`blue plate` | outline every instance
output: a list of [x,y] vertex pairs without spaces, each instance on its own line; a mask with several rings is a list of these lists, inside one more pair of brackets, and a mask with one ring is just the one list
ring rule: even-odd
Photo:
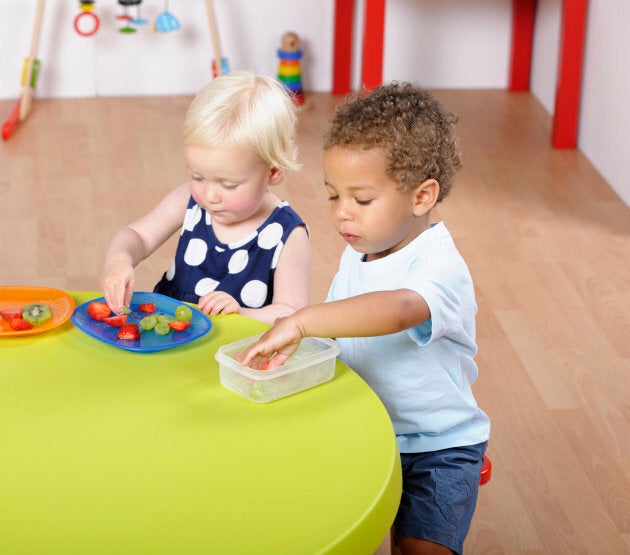
[[[117,339],[119,328],[112,327],[104,322],[93,319],[87,312],[87,307],[94,301],[106,302],[103,296],[86,302],[76,307],[71,317],[72,322],[85,333],[103,342],[125,350],[137,352],[152,352],[180,346],[191,342],[208,333],[212,327],[212,323],[208,317],[197,309],[189,305],[192,311],[191,326],[181,332],[172,331],[166,335],[160,335],[151,330],[145,331],[140,328],[141,334],[140,339],[136,341]],[[154,303],[158,306],[155,314],[165,314],[173,317],[176,308],[184,303],[160,294],[144,292],[137,292],[133,294],[130,308],[131,312],[128,316],[128,323],[138,323],[146,314],[137,311],[138,305],[145,303]]]

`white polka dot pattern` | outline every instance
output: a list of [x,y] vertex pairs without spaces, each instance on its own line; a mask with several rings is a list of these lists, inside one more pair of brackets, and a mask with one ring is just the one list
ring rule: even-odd
[[195,293],[200,297],[215,290],[219,284],[219,282],[210,278],[203,278],[196,283],[195,289]]
[[166,273],[166,277],[168,280],[172,280],[175,274],[176,266],[175,259],[173,259]]
[[187,209],[186,212],[182,228],[182,235],[184,231],[193,231],[194,227],[198,224],[202,217],[201,208],[196,204],[191,208]]
[[242,289],[241,296],[243,303],[248,306],[254,308],[259,308],[263,306],[267,295],[267,285],[261,281],[257,280],[253,280],[246,283]]
[[274,222],[265,227],[259,234],[258,239],[258,244],[261,248],[266,249],[271,249],[275,247],[281,239],[284,230],[282,225],[280,223]]
[[276,268],[283,248],[284,244],[281,240],[277,246],[274,253],[271,264],[271,268],[274,269]]
[[204,262],[208,250],[208,246],[204,240],[198,238],[194,238],[190,240],[184,255],[184,261],[191,266],[197,266]]
[[228,265],[228,272],[231,274],[237,274],[244,270],[247,266],[249,260],[249,256],[247,250],[241,249],[233,254],[230,258]]
[[228,244],[218,241],[211,224],[211,216],[191,198],[186,212],[175,256],[160,282],[155,286],[155,291],[187,302],[198,302],[199,298],[213,291],[223,291],[234,297],[241,306],[259,308],[271,303],[274,292],[274,272],[278,265],[286,240],[295,227],[306,225],[286,202],[282,202],[259,228]]

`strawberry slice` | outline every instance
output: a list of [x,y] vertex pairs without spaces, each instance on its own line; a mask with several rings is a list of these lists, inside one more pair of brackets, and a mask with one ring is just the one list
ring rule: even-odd
[[137,310],[144,313],[151,313],[156,311],[157,309],[157,304],[155,303],[144,303],[139,305],[138,304]]
[[140,338],[140,331],[137,324],[133,323],[129,323],[123,325],[119,330],[117,335],[119,339],[136,341]]
[[122,315],[117,315],[106,317],[103,321],[107,324],[113,327],[119,328],[127,323],[128,316],[124,314]]
[[22,311],[19,307],[14,309],[8,309],[0,310],[0,316],[5,319],[5,320],[10,321],[17,318],[22,318]]
[[111,311],[108,305],[104,302],[94,301],[88,305],[87,309],[87,313],[94,319],[98,321],[102,321],[106,318],[110,316]]
[[169,327],[175,331],[177,332],[181,332],[190,327],[191,323],[191,321],[173,321],[168,323]]
[[29,322],[20,317],[18,318],[13,318],[10,322],[10,326],[13,330],[18,331],[33,329],[33,325]]

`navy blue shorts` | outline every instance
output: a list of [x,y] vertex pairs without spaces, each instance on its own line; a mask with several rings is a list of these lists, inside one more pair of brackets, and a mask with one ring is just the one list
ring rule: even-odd
[[401,453],[403,481],[403,490],[399,509],[394,522],[394,538],[397,545],[399,538],[414,538],[428,540],[446,546],[458,554],[462,553],[464,540],[468,532],[476,504],[483,456],[488,442],[479,444],[423,453]]

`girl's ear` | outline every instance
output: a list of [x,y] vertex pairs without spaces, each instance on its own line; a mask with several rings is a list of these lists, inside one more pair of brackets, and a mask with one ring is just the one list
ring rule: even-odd
[[271,185],[276,185],[282,182],[284,178],[284,173],[282,169],[275,167],[271,167],[269,175],[268,184]]
[[427,213],[435,206],[440,190],[439,183],[434,179],[427,179],[417,186],[414,192],[413,203],[414,214],[418,217]]

